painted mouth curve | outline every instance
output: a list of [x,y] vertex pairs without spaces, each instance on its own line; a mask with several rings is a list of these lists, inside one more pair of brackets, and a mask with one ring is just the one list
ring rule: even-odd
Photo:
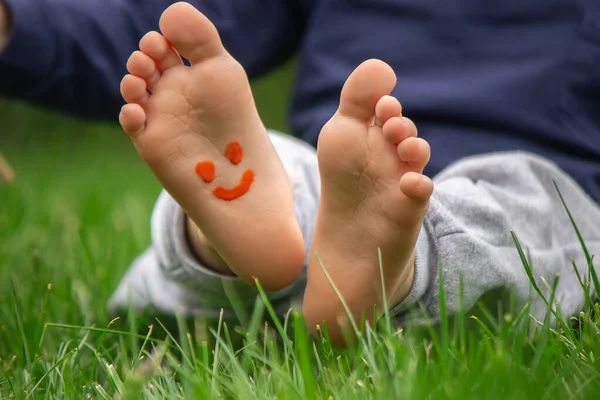
[[248,168],[243,174],[240,180],[239,184],[234,187],[229,189],[222,186],[218,186],[212,191],[214,196],[218,198],[226,201],[230,201],[238,198],[242,196],[247,193],[250,189],[254,181],[255,175],[254,171]]

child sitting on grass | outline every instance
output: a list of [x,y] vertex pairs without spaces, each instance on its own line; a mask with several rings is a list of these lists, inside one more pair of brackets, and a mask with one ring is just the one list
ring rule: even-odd
[[[555,297],[564,313],[574,313],[584,305],[584,295],[571,266],[571,259],[576,259],[582,276],[587,275],[582,250],[551,180],[555,180],[572,209],[591,253],[600,251],[600,208],[570,177],[550,161],[526,152],[503,152],[464,158],[435,176],[435,185],[423,172],[431,156],[428,141],[418,137],[416,125],[403,115],[401,103],[391,94],[398,82],[393,69],[384,62],[372,58],[357,66],[344,83],[337,109],[320,131],[317,151],[297,140],[265,129],[257,112],[244,68],[227,52],[212,21],[188,3],[170,5],[159,20],[160,32],[148,32],[127,63],[128,74],[122,79],[121,92],[126,102],[118,119],[140,155],[164,187],[152,219],[153,246],[136,261],[110,301],[112,310],[127,309],[131,303],[141,310],[152,305],[162,312],[214,317],[222,308],[231,309],[225,287],[232,286],[243,300],[256,298],[255,279],[268,291],[274,304],[283,311],[303,295],[302,310],[312,333],[326,320],[333,344],[348,344],[343,333],[348,327],[347,310],[357,322],[363,318],[372,323],[388,310],[402,324],[423,322],[422,314],[409,312],[420,302],[433,320],[439,317],[439,265],[443,270],[446,305],[451,312],[470,307],[484,294],[498,288],[514,288],[520,302],[530,300],[530,285],[509,232],[514,230],[528,249],[536,279],[552,281],[557,273],[561,276]],[[543,315],[544,306],[540,299],[533,298],[533,315]],[[453,145],[469,147],[477,137],[465,132],[464,142]]]

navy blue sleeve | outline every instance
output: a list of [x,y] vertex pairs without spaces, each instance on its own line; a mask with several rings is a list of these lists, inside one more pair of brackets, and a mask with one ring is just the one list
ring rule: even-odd
[[[83,117],[98,119],[115,119],[123,103],[119,91],[120,82],[126,71],[125,67],[128,57],[137,47],[140,39],[148,31],[158,29],[158,21],[163,11],[175,1],[162,0],[4,0],[12,16],[13,24],[9,44],[0,57],[0,96],[22,100]],[[297,50],[306,17],[304,9],[300,9],[299,2],[288,0],[191,0],[190,2],[209,17],[217,27],[228,51],[241,62],[251,77],[264,73],[290,57]]]

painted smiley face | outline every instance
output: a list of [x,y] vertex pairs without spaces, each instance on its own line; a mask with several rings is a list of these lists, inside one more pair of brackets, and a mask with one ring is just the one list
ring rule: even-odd
[[[231,201],[245,195],[250,189],[254,181],[255,175],[254,171],[251,169],[247,169],[242,175],[239,184],[234,187],[229,189],[219,185],[212,192],[214,196],[222,200]],[[197,175],[206,183],[210,183],[216,178],[215,169],[215,164],[211,161],[201,161],[196,164],[195,170]],[[224,155],[233,165],[238,165],[243,159],[243,149],[239,142],[231,142],[226,147]]]

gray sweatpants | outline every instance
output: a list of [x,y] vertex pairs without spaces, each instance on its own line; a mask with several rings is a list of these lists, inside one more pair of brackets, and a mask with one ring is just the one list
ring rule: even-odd
[[[514,297],[520,305],[532,300],[532,313],[540,319],[546,309],[541,299],[535,296],[509,231],[516,233],[531,262],[534,276],[541,288],[552,283],[558,273],[561,277],[554,297],[565,314],[574,314],[584,306],[584,294],[572,266],[573,259],[583,277],[588,275],[587,264],[582,249],[552,182],[556,181],[576,221],[591,254],[600,253],[600,207],[568,176],[551,162],[531,154],[519,152],[507,152],[466,158],[450,166],[434,178],[435,187],[430,206],[416,246],[416,267],[414,284],[407,298],[392,308],[392,313],[400,324],[421,322],[421,315],[408,312],[421,304],[433,321],[439,318],[439,265],[443,267],[443,283],[448,313],[456,312],[461,306],[468,310],[486,293],[513,289]],[[251,307],[257,296],[257,291],[236,278],[221,275],[205,267],[193,256],[186,239],[185,213],[167,193],[163,191],[158,200],[152,218],[152,246],[135,261],[110,300],[110,310],[153,307],[162,313],[195,316],[216,317],[222,309],[231,316],[231,292],[244,304]],[[298,140],[272,132],[271,139],[294,185],[295,211],[305,240],[307,258],[310,249],[319,200],[320,184],[316,153],[312,147]],[[294,284],[284,290],[268,294],[272,303],[281,313],[300,303],[306,282],[305,270]]]

